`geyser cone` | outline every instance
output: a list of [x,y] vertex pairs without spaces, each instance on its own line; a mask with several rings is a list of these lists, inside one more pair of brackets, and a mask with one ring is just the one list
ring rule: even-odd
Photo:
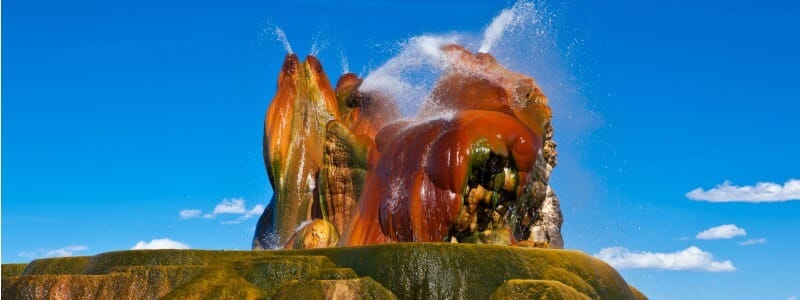
[[265,123],[264,140],[264,158],[274,193],[273,197],[266,212],[259,221],[253,243],[253,248],[262,249],[270,247],[268,238],[271,233],[277,235],[277,244],[284,244],[301,223],[314,217],[321,217],[317,203],[316,185],[317,173],[322,165],[322,147],[325,136],[325,128],[329,120],[338,119],[338,104],[330,83],[316,57],[310,56],[301,64],[295,54],[289,54],[286,58],[279,76],[277,92],[269,107]]

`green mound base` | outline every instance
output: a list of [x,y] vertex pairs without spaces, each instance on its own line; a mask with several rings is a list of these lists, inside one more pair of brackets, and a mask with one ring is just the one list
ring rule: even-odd
[[514,279],[505,282],[491,295],[490,299],[537,299],[560,300],[570,300],[574,299],[587,300],[591,300],[588,296],[578,291],[574,288],[557,281],[549,280],[528,280]]
[[281,251],[144,250],[111,252],[88,257],[53,258],[36,260],[27,265],[3,264],[2,299],[317,299],[612,299],[647,299],[640,292],[629,286],[613,268],[601,261],[578,251],[568,250],[536,249],[486,245],[434,243],[399,243],[347,248]]
[[2,278],[21,275],[27,266],[29,264],[20,263],[22,264],[2,264],[2,268],[0,269],[2,274]]

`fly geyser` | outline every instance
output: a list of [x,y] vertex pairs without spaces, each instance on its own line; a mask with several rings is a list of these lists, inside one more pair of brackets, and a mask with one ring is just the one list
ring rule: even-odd
[[318,60],[310,55],[302,64],[294,54],[287,55],[278,80],[278,90],[269,108],[265,124],[264,155],[274,197],[259,220],[252,246],[256,250],[276,249],[271,251],[143,250],[108,252],[89,257],[44,258],[25,264],[2,265],[2,299],[647,299],[607,264],[580,251],[557,249],[563,246],[560,231],[562,220],[559,204],[548,181],[556,156],[547,98],[531,78],[505,69],[490,54],[472,53],[457,45],[442,45],[436,49],[447,64],[428,95],[419,101],[419,113],[406,117],[392,93],[364,88],[369,82],[349,73],[342,76],[333,89]]
[[274,192],[272,200],[258,222],[252,249],[274,249],[320,248],[403,242],[439,242],[493,244],[562,249],[561,227],[562,219],[558,200],[548,183],[550,172],[556,164],[556,152],[547,97],[531,77],[508,70],[487,53],[473,53],[458,45],[441,45],[437,50],[445,67],[428,95],[419,100],[419,110],[414,116],[404,116],[392,94],[378,89],[360,89],[365,81],[350,73],[342,75],[334,89],[316,57],[308,56],[302,64],[294,54],[287,55],[278,78],[278,88],[266,115],[263,150],[266,167]]
[[[561,228],[563,220],[558,197],[549,182],[557,157],[551,107],[568,107],[570,97],[557,96],[569,88],[550,87],[562,77],[548,66],[559,59],[549,54],[552,15],[532,1],[520,0],[494,17],[480,37],[470,33],[430,34],[415,36],[403,42],[395,55],[363,77],[346,71],[339,78],[328,77],[315,55],[301,59],[294,55],[284,32],[275,26],[274,31],[287,53],[278,73],[277,89],[267,110],[263,132],[263,158],[273,194],[256,225],[251,251],[178,249],[116,251],[87,256],[37,259],[25,264],[2,264],[2,299],[647,299],[607,263],[580,251],[564,249]],[[540,76],[544,91],[531,75]]]

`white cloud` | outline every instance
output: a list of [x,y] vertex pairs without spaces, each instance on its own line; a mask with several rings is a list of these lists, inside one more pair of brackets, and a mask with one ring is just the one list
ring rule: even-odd
[[246,210],[245,205],[245,201],[241,198],[236,198],[232,199],[223,199],[223,201],[216,205],[213,211],[213,215],[226,214],[244,214]]
[[79,245],[73,245],[65,247],[49,251],[45,254],[45,257],[64,257],[73,256],[74,252],[78,252],[87,250],[88,248],[87,246]]
[[620,269],[629,269],[633,268],[648,269],[677,270],[696,270],[712,272],[727,272],[736,271],[731,261],[727,260],[723,261],[714,261],[711,253],[703,251],[697,247],[692,246],[683,250],[671,253],[633,252],[626,248],[622,247],[618,247],[604,248],[594,256],[608,263],[614,267]]
[[79,252],[83,251],[88,250],[88,247],[83,245],[72,245],[52,250],[40,249],[33,251],[25,251],[18,253],[19,256],[30,259],[40,258],[59,257],[65,257],[74,256],[75,252]]
[[707,190],[700,188],[695,189],[687,193],[686,197],[692,200],[715,202],[749,202],[753,203],[768,202],[779,202],[795,200],[800,200],[800,179],[790,179],[781,186],[780,184],[768,182],[760,182],[753,186],[740,186],[732,185],[730,181],[726,181],[714,188]]
[[197,218],[201,216],[202,211],[197,209],[184,209],[179,212],[181,219],[186,219]]
[[264,210],[264,206],[260,204],[258,204],[238,218],[234,220],[223,221],[220,223],[225,224],[238,224],[242,222],[255,216],[257,216],[261,215]]
[[133,246],[130,250],[158,249],[190,249],[190,246],[184,243],[172,240],[168,238],[164,238],[160,239],[154,239],[149,242],[140,241]]
[[767,239],[763,238],[760,238],[756,239],[750,239],[739,243],[740,246],[747,246],[759,244],[765,244],[767,243]]
[[256,216],[260,216],[263,212],[265,208],[263,205],[259,204],[255,206],[251,209],[252,210],[247,211],[243,216],[244,219],[248,219],[253,217]]
[[706,240],[729,239],[738,236],[746,236],[746,231],[742,228],[740,228],[733,224],[727,224],[710,228],[699,233],[696,236],[697,239]]
[[796,300],[798,299],[794,296],[791,296],[786,299],[788,300]]
[[238,224],[255,216],[260,216],[264,210],[264,205],[259,204],[248,210],[246,208],[246,203],[244,199],[240,198],[233,198],[231,199],[224,199],[214,207],[213,211],[208,213],[203,214],[201,210],[197,209],[185,209],[180,211],[179,213],[182,219],[200,218],[209,219],[214,219],[219,215],[240,215],[238,218],[221,221],[222,224]]

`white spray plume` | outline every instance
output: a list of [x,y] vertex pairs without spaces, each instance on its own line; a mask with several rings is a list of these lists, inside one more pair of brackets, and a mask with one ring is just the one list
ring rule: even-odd
[[363,92],[375,92],[386,93],[396,100],[403,115],[407,117],[412,116],[429,92],[433,83],[443,70],[451,64],[440,48],[445,45],[459,42],[461,37],[457,35],[424,35],[413,37],[401,45],[401,51],[385,63],[367,75],[359,89]]
[[[400,45],[400,52],[378,68],[369,72],[360,88],[361,92],[378,92],[386,94],[397,102],[404,117],[413,117],[432,89],[435,82],[443,72],[452,64],[440,49],[444,45],[457,43],[472,49],[478,48],[478,52],[492,52],[501,63],[507,66],[520,65],[530,65],[531,60],[552,58],[542,57],[541,52],[554,50],[545,48],[550,46],[551,42],[546,33],[550,31],[549,24],[543,24],[542,18],[547,16],[537,10],[532,1],[518,1],[510,8],[505,9],[494,18],[487,26],[482,37],[468,33],[453,33],[446,35],[437,35],[427,34],[413,37]],[[530,75],[528,70],[516,70]],[[426,112],[426,114],[436,114],[436,112]],[[526,37],[520,41],[520,36]]]
[[482,41],[478,52],[489,53],[497,41],[502,38],[505,33],[513,31],[532,23],[537,23],[539,14],[536,12],[533,2],[519,1],[512,7],[504,10],[497,16],[491,22],[484,32]]
[[279,27],[275,25],[273,32],[274,35],[276,39],[282,43],[285,51],[289,54],[293,54],[293,51],[284,31]]
[[345,74],[350,72],[349,67],[349,65],[347,57],[344,53],[345,52],[340,50],[341,66],[343,74]]
[[310,50],[310,55],[314,56],[318,56],[320,52],[328,47],[329,43],[327,39],[322,37],[322,33],[320,31],[314,39]]
[[481,52],[487,53],[491,50],[491,46],[497,41],[497,39],[501,38],[507,26],[511,23],[514,18],[514,11],[510,9],[505,9],[493,20],[487,28],[484,33],[484,38],[478,51]]

